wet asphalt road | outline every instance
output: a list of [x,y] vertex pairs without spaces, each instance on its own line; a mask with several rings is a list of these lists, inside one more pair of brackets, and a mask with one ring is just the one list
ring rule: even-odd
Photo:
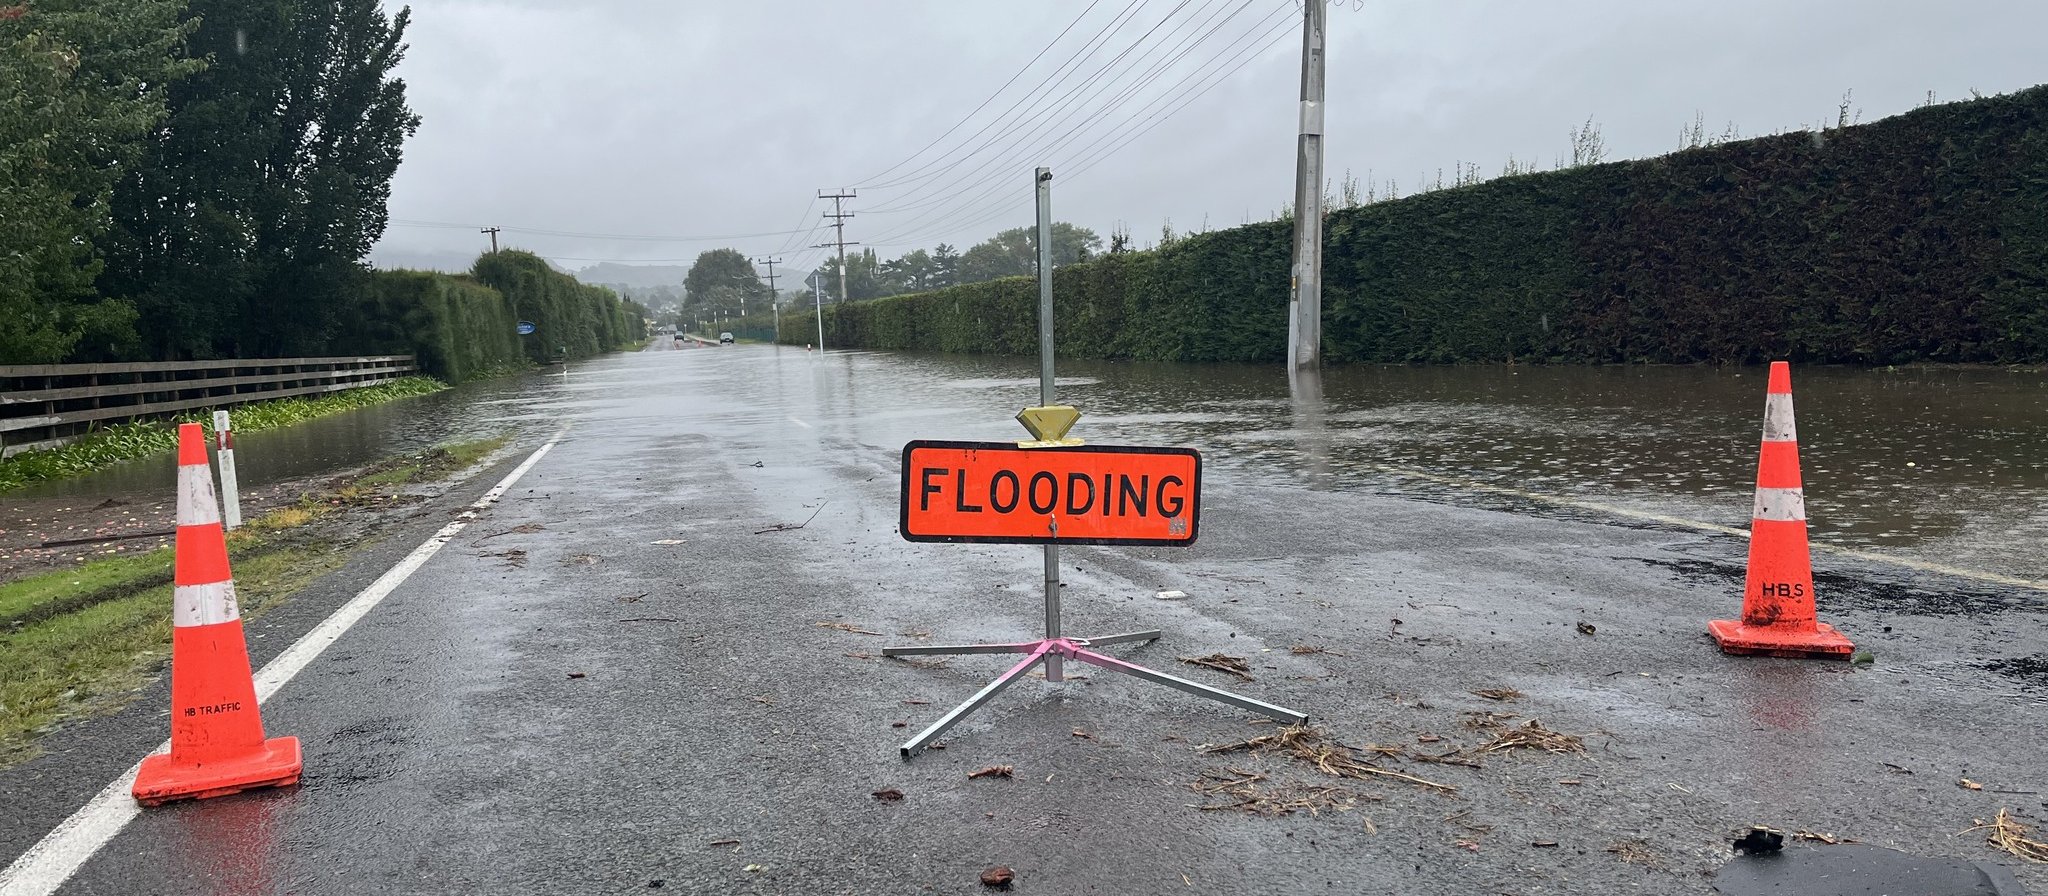
[[[1389,759],[1387,766],[1457,788],[1442,794],[1393,781],[1335,782],[1290,759],[1199,752],[1272,730],[1241,712],[1091,668],[1065,685],[1025,680],[960,725],[938,750],[905,764],[895,747],[1008,665],[998,657],[958,657],[925,667],[878,657],[884,644],[1032,639],[1043,625],[1037,547],[906,544],[895,535],[898,462],[906,438],[1015,439],[1011,414],[1037,396],[1029,380],[956,388],[891,358],[744,347],[646,353],[592,363],[532,410],[564,422],[568,434],[510,493],[264,707],[270,732],[303,738],[308,770],[302,787],[149,810],[82,868],[62,893],[971,893],[986,866],[1014,867],[1017,892],[1142,894],[1203,892],[1708,893],[1732,832],[1753,822],[1979,862],[2003,858],[1967,827],[2003,807],[2048,820],[2048,682],[2035,670],[2048,636],[2041,593],[1823,556],[1822,615],[1877,655],[1871,666],[1721,656],[1703,626],[1738,609],[1743,541],[1581,513],[1509,512],[1246,474],[1227,464],[1207,469],[1200,542],[1192,548],[1064,548],[1067,632],[1084,635],[1158,627],[1166,640],[1108,652],[1305,712],[1341,740],[1440,751],[1482,743],[1465,714],[1493,710],[1586,738],[1586,756],[1516,751],[1481,756],[1478,768]],[[161,685],[124,713],[54,734],[46,756],[0,775],[10,806],[0,841],[17,854],[164,736]],[[515,456],[395,528],[381,546],[250,627],[260,664],[509,470]],[[1187,787],[1223,767],[1269,775],[1269,785],[1345,786],[1355,809],[1259,818]],[[1250,660],[1250,683],[1176,661],[1219,652]],[[1083,418],[1075,433],[1100,444],[1126,441]],[[2048,871],[2016,868],[2031,891],[2048,893]],[[1512,687],[1525,696],[1502,704],[1469,692]],[[988,765],[1013,765],[1014,778],[966,779]]]

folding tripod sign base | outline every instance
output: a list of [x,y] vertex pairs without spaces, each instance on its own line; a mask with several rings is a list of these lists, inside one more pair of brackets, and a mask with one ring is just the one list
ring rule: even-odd
[[[1153,641],[1162,637],[1156,629],[1095,638],[1069,638],[1061,634],[1057,553],[1058,544],[1135,545],[1190,545],[1198,533],[1201,457],[1193,449],[1087,446],[1062,436],[1079,413],[1063,406],[1026,409],[1019,417],[1038,439],[1023,443],[913,441],[904,450],[900,531],[910,541],[1005,543],[1041,543],[1046,546],[1047,636],[1031,642],[883,648],[883,656],[1023,654],[1022,660],[900,747],[907,760],[1035,667],[1044,663],[1047,681],[1061,681],[1064,661],[1071,659],[1293,724],[1307,720],[1305,714],[1131,663],[1094,650],[1111,644]],[[1035,422],[1054,420],[1058,432],[1043,431]]]

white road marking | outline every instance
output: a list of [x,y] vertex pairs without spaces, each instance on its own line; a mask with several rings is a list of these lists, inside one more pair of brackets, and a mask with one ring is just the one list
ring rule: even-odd
[[[79,868],[141,812],[131,793],[140,765],[140,760],[0,872],[0,896],[47,896],[61,887]],[[525,475],[565,434],[558,433],[458,516],[253,676],[258,700],[264,702],[363,617]],[[166,752],[170,745],[167,739],[152,752]]]

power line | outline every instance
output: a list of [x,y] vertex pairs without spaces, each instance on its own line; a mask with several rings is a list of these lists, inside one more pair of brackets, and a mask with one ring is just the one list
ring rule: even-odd
[[[801,229],[794,230],[699,236],[675,236],[582,232],[511,226],[491,228],[508,233],[581,239],[683,243],[706,242],[760,238],[807,233]],[[478,225],[464,223],[392,219],[389,226],[447,229],[472,229]]]
[[1041,59],[1102,1],[1092,0],[1088,5],[1050,42],[1005,82],[958,122],[923,147],[889,168],[856,183],[856,187],[863,186],[884,176],[910,162],[939,143],[968,122]]
[[[1260,23],[1275,22],[1262,32],[1258,24],[1229,43],[1225,48],[1194,67],[1170,87],[1141,106],[1124,125],[1096,137],[1087,144],[1069,153],[1064,166],[1078,174],[1086,166],[1092,166],[1182,109],[1253,60],[1279,40],[1290,23],[1286,20],[1293,3],[1281,4]],[[993,214],[984,214],[974,222],[956,223],[983,210],[982,201],[1005,188],[998,172],[978,184],[966,186],[955,193],[951,211],[928,211],[876,240],[877,244],[892,245],[950,224],[961,227],[1000,215],[1008,203],[1002,203]],[[1044,156],[1063,147],[1096,123],[1107,119],[1097,113],[1088,123],[1070,130],[1052,145],[1031,150]],[[1244,51],[1264,36],[1268,40],[1249,52]],[[1148,118],[1136,118],[1157,108]],[[1129,102],[1129,94],[1115,104]],[[1235,60],[1237,65],[1221,70]],[[1183,89],[1191,81],[1198,82]]]
[[[1066,81],[1068,66],[1077,64],[1100,42],[1119,29],[1140,7],[1144,0],[1133,0],[1130,4],[1093,37],[1050,74],[1004,111],[965,139],[963,143],[970,142],[1009,118],[1012,113],[1035,96],[1050,83],[1055,87]],[[892,188],[940,174],[954,166],[949,165],[930,175],[919,174],[939,162],[933,161],[888,183],[862,185],[874,189]],[[1055,75],[1060,79],[1053,83]]]
[[[965,192],[987,184],[991,177],[1006,177],[1009,171],[1032,155],[1041,157],[1066,145],[1071,136],[1109,120],[1110,115],[1142,91],[1150,78],[1185,58],[1257,0],[1245,0],[1238,7],[1219,19],[1197,38],[1191,34],[1166,50],[1172,55],[1156,60],[1141,73],[1136,66],[1112,77],[1091,79],[1098,86],[1084,96],[1077,92],[1088,83],[1079,85],[1045,115],[1051,115],[1064,109],[1066,113],[1044,124],[1046,132],[1058,127],[1085,110],[1089,111],[1082,121],[1041,149],[1028,144],[1019,147],[1014,144],[1000,155],[978,166],[965,177],[954,179],[947,188],[981,174],[981,180],[959,189]],[[889,206],[869,211],[875,213],[909,211],[948,201],[948,196],[941,194],[912,202],[912,197],[927,191],[919,190]],[[1088,110],[1088,102],[1134,73],[1140,75],[1102,106]]]
[[[1189,0],[1181,0],[1156,23],[1109,60],[1057,97],[1048,97],[1049,107],[1036,104],[1025,115],[1052,115],[1069,106],[1076,95],[1147,41],[1188,5]],[[876,189],[940,177],[972,160],[991,147],[998,147],[995,151],[1000,154],[1004,148],[1031,141],[1033,136],[1020,137],[1013,133],[996,133],[972,148],[958,154],[956,159],[928,175],[891,184],[877,185]],[[898,203],[906,202],[933,189],[928,185],[915,189]],[[1078,66],[1051,85],[1056,89],[1082,69]],[[986,169],[993,161],[976,164],[970,171]],[[957,177],[948,187],[961,180]]]

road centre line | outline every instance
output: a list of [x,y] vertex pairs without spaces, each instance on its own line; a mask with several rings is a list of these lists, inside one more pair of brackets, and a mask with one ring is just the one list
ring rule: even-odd
[[[1598,502],[1561,497],[1418,470],[1373,464],[1371,469],[1394,475],[1425,480],[1461,489],[1490,493],[1659,523],[1670,526],[1744,538],[1750,538],[1749,530],[1639,510]],[[1812,550],[1873,562],[2002,585],[2048,592],[2048,581],[2028,579],[1833,545],[1815,541],[1808,544]]]
[[[141,812],[130,791],[142,760],[138,761],[0,872],[0,896],[47,896],[57,891],[79,868]],[[256,673],[253,679],[259,704],[266,701],[407,579],[505,493],[566,435],[566,430],[555,435],[458,516]],[[151,752],[164,752],[170,748],[167,739]]]

